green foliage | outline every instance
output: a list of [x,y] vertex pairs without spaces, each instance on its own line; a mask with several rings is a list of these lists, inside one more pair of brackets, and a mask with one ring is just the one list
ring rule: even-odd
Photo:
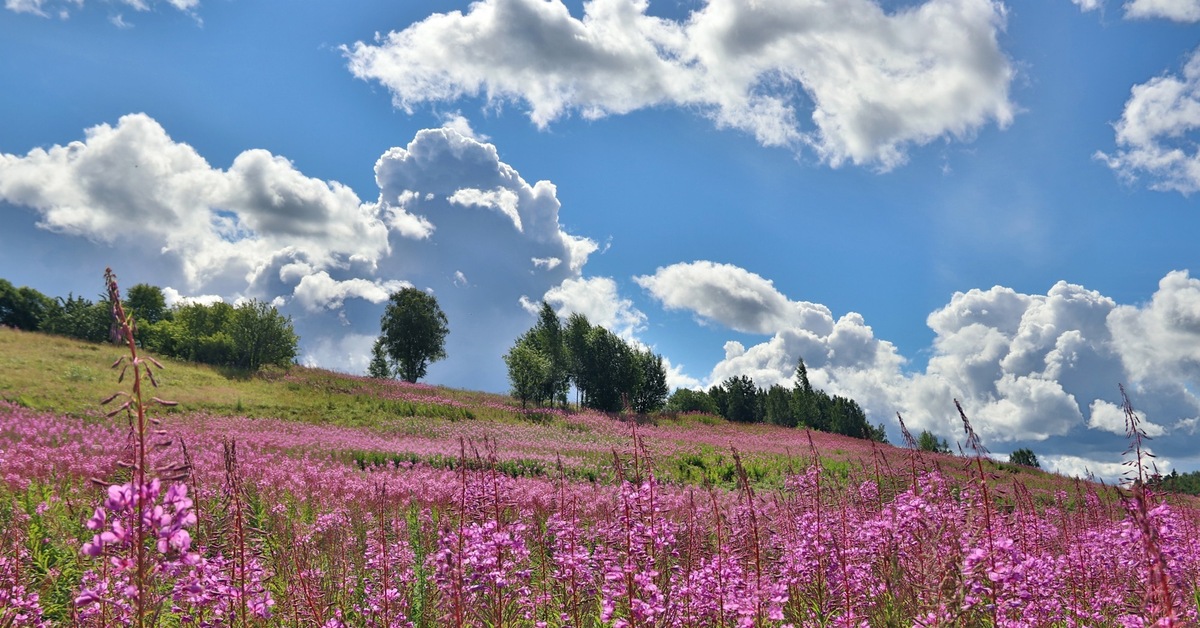
[[290,317],[284,317],[272,305],[256,300],[251,300],[236,307],[227,327],[229,337],[234,347],[232,365],[254,371],[266,365],[286,366],[292,363],[298,351],[298,341]]
[[828,414],[831,420],[830,432],[869,440],[871,429],[866,419],[865,413],[854,399],[838,396],[830,397],[826,396],[818,402],[824,404],[829,404],[830,408]]
[[951,452],[948,442],[944,438],[940,439],[927,430],[923,430],[917,439],[918,449],[922,451],[945,454],[950,454]]
[[541,405],[558,402],[565,405],[571,377],[570,361],[562,324],[550,305],[543,301],[536,324],[519,338],[504,359],[507,366],[513,396],[521,400],[523,409],[531,401]]
[[17,288],[6,280],[0,278],[0,325],[8,326],[27,331],[36,331],[40,329],[49,312],[55,304],[54,300],[34,289],[27,287]]
[[367,376],[378,379],[389,379],[394,377],[394,371],[387,358],[386,350],[383,344],[382,337],[377,337],[372,348],[372,358],[368,366]]
[[587,342],[592,326],[584,315],[575,312],[567,319],[567,323],[564,329],[564,345],[566,352],[567,371],[570,381],[574,382],[579,395],[583,395],[583,389],[581,385],[583,378],[584,365],[587,357]]
[[221,330],[211,335],[203,336],[193,339],[191,346],[191,360],[208,364],[221,365],[227,365],[233,362],[236,347],[229,335]]
[[757,397],[759,390],[754,383],[748,376],[743,375],[728,378],[719,386],[712,387],[709,392],[718,406],[722,416],[731,421],[741,423],[748,423],[755,422],[757,417]]
[[718,414],[730,421],[741,423],[765,422],[787,427],[805,426],[812,429],[887,443],[886,430],[882,424],[872,426],[867,420],[865,412],[852,398],[829,395],[823,391],[813,388],[808,378],[805,363],[800,359],[796,373],[796,386],[790,389],[778,383],[765,390],[757,387],[753,380],[745,375],[731,377],[705,392],[681,390],[675,392],[667,408],[675,412],[701,411]]
[[144,283],[140,283],[133,286],[126,291],[124,305],[125,309],[133,315],[138,325],[152,324],[170,317],[170,311],[166,305],[165,298],[161,288]]
[[570,378],[563,326],[557,315],[549,304],[543,301],[538,320],[534,327],[527,333],[527,342],[530,348],[540,353],[548,362],[547,369],[543,375],[539,397],[541,401],[558,401],[565,404]]
[[765,393],[765,418],[766,422],[787,427],[795,427],[798,422],[792,407],[792,393],[782,385],[774,384]]
[[522,408],[526,407],[529,401],[541,402],[545,400],[546,382],[551,379],[552,362],[527,339],[521,339],[504,357],[512,390],[512,395],[521,401]]
[[1193,495],[1200,495],[1200,471],[1185,472],[1181,474],[1177,470],[1173,470],[1170,474],[1153,477],[1149,483],[1163,491]]
[[669,392],[662,357],[646,350],[637,349],[605,328],[591,325],[583,314],[573,314],[564,326],[551,307],[543,301],[537,323],[517,340],[513,348],[505,357],[513,393],[525,405],[530,401],[540,404],[558,402],[565,403],[570,383],[574,383],[584,406],[609,412],[619,412],[627,401],[632,412],[644,414],[662,410]]
[[445,338],[449,331],[446,317],[433,296],[418,289],[409,287],[392,294],[381,318],[381,335],[382,343],[399,376],[407,382],[415,382],[426,375],[428,364],[447,357],[444,348]]
[[233,315],[233,308],[226,303],[218,302],[210,305],[196,303],[186,304],[175,308],[171,317],[148,325],[142,325],[139,334],[145,347],[163,354],[182,359],[220,365],[230,364],[233,348],[228,333],[223,333]]
[[1012,452],[1009,457],[1009,462],[1012,464],[1035,468],[1041,468],[1036,455],[1031,449],[1025,448],[1021,448]]
[[109,303],[105,299],[95,303],[88,299],[71,294],[65,299],[59,298],[51,304],[40,329],[46,332],[70,337],[91,342],[103,342],[109,339],[112,317]]
[[632,393],[637,379],[637,373],[633,350],[622,339],[603,327],[596,326],[591,329],[588,334],[581,379],[577,384],[583,392],[585,405],[594,409],[609,412],[619,412],[623,406],[623,396]]
[[683,388],[679,388],[672,393],[666,404],[667,411],[678,413],[704,413],[718,416],[719,410],[709,395],[703,391],[699,391]]
[[634,354],[637,380],[630,400],[633,411],[640,414],[647,414],[661,410],[665,404],[669,390],[666,380],[666,370],[661,356],[648,351],[636,350]]
[[162,314],[158,320],[141,325],[138,334],[144,347],[161,354],[186,360],[221,366],[231,366],[255,371],[267,365],[288,366],[298,353],[298,341],[290,317],[284,317],[272,305],[256,300],[252,300],[234,307],[222,302],[207,305],[196,303],[183,305]]

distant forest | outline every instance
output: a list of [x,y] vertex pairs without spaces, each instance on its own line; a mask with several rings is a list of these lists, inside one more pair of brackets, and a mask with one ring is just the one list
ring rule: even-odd
[[886,433],[883,424],[871,425],[859,404],[852,398],[828,394],[824,391],[813,387],[809,380],[805,363],[800,359],[795,374],[795,385],[790,388],[777,383],[765,389],[759,387],[746,375],[731,377],[705,391],[677,389],[667,402],[666,410],[677,412],[705,412],[719,415],[731,421],[743,423],[767,423],[788,427],[801,427],[887,443]]
[[[289,317],[282,316],[272,305],[252,299],[234,306],[220,302],[208,305],[196,303],[178,305],[168,309],[161,288],[138,283],[127,290],[121,305],[133,314],[136,326],[135,337],[141,345],[162,355],[215,365],[255,370],[268,365],[286,366],[293,361],[298,352],[298,340]],[[76,295],[52,298],[30,287],[17,288],[10,282],[0,278],[0,324],[28,331],[37,331],[71,337],[92,342],[103,342],[110,339],[113,329],[113,316],[107,294],[95,301]]]
[[1176,470],[1172,470],[1171,474],[1156,476],[1149,481],[1150,485],[1164,491],[1192,495],[1200,495],[1200,471],[1186,472],[1181,474]]

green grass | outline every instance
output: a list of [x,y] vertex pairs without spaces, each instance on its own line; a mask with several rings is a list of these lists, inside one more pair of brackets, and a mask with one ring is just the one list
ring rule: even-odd
[[[166,368],[156,372],[162,391],[149,392],[181,403],[165,411],[180,414],[193,413],[287,420],[429,438],[453,434],[452,424],[464,421],[535,424],[549,433],[567,434],[572,442],[603,444],[601,452],[561,452],[574,457],[567,474],[603,482],[614,476],[608,448],[625,449],[629,443],[591,432],[590,426],[548,414],[538,420],[521,412],[517,403],[508,396],[438,387],[413,391],[429,400],[413,401],[385,397],[388,383],[312,368],[269,369],[256,373],[159,358]],[[113,345],[93,343],[0,327],[0,398],[33,409],[94,420],[103,413],[98,402],[121,388],[111,365],[123,352]],[[656,471],[665,482],[734,488],[737,484],[737,471],[730,451],[716,446],[666,447],[674,453],[654,459]],[[756,487],[780,488],[785,477],[804,468],[807,456],[741,451],[744,470]],[[984,461],[986,472],[1023,482],[1040,497],[1064,487],[1065,479],[1028,468]],[[686,431],[731,428],[742,430],[784,429],[765,426],[733,426],[718,416],[665,414],[654,418],[658,425]],[[843,450],[821,450],[822,465],[837,478],[872,476],[869,463]],[[344,460],[362,467],[406,461],[406,453],[345,452]],[[557,469],[532,459],[510,463],[509,475],[554,475]],[[974,473],[953,462],[943,470],[953,475]],[[421,463],[450,467],[457,461],[421,459]],[[891,471],[904,474],[899,465]]]
[[[164,396],[180,403],[180,409],[226,415],[293,420],[351,427],[379,427],[397,418],[414,417],[451,421],[476,419],[481,416],[494,420],[520,421],[520,414],[482,406],[461,408],[435,403],[415,403],[360,393],[365,388],[368,392],[375,384],[330,371],[297,367],[251,373],[235,369],[214,367],[155,356],[166,368],[155,373]],[[83,342],[72,339],[0,328],[0,398],[33,409],[83,417],[100,413],[98,402],[116,390],[116,372],[109,367],[122,352],[116,346]],[[507,405],[508,397],[438,388],[432,395],[467,404],[484,400]]]

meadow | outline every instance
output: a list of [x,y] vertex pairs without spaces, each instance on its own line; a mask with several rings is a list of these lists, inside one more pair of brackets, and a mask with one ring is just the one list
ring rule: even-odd
[[[141,356],[127,347],[93,344],[0,328],[0,626],[631,626],[1196,626],[1200,591],[1200,511],[1192,500],[1154,493],[1141,484],[1113,487],[973,457],[945,456],[833,435],[763,425],[737,425],[706,415],[639,417],[559,410],[524,411],[509,397],[295,368],[253,374]],[[1134,416],[1131,447],[1140,445]]]

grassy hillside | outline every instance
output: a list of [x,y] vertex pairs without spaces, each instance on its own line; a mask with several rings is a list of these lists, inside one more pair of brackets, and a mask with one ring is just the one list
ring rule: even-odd
[[[632,448],[633,424],[620,418],[588,411],[523,410],[508,396],[360,377],[300,366],[255,374],[157,357],[166,368],[158,372],[156,394],[181,404],[163,412],[184,422],[199,414],[250,420],[270,420],[366,430],[362,433],[386,437],[362,449],[348,448],[335,454],[360,465],[420,461],[449,466],[461,453],[460,438],[478,449],[484,441],[495,443],[500,460],[521,473],[549,474],[561,460],[572,475],[591,478],[611,477],[613,452],[627,452]],[[911,462],[907,453],[893,447],[845,437],[766,425],[736,424],[708,415],[662,416],[643,418],[637,430],[659,476],[669,482],[732,487],[737,483],[732,451],[737,448],[748,476],[758,487],[780,487],[785,476],[818,455],[826,468],[845,478],[849,473],[894,475]],[[101,417],[99,401],[118,389],[117,372],[109,367],[122,351],[115,346],[0,328],[0,398],[27,408],[80,417]],[[1045,489],[1060,482],[1038,470],[986,461],[989,470]],[[926,455],[931,462],[957,475],[965,461],[951,457]]]
[[[523,411],[506,396],[373,380],[302,367],[253,375],[167,361],[154,394],[182,403],[150,411],[156,423],[139,441],[123,413],[107,419],[97,401],[129,386],[109,368],[121,349],[0,328],[0,626],[522,626],[936,626],[1196,625],[1200,575],[1200,511],[1184,501],[1073,480],[987,460],[924,454],[850,438],[764,425],[737,425],[709,416],[651,417],[638,421],[586,411]],[[139,444],[147,445],[145,466],[134,466]]]

